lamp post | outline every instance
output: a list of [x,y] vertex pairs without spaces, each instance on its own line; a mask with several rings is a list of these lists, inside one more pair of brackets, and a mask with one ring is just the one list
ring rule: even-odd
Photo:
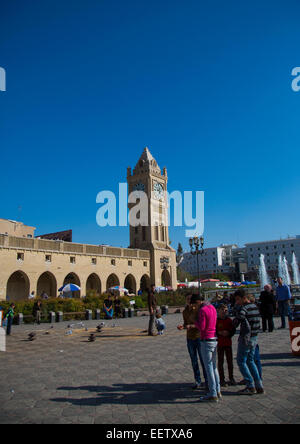
[[195,236],[194,238],[189,238],[189,243],[192,255],[196,255],[197,261],[198,284],[198,289],[199,295],[199,297],[201,293],[200,288],[200,276],[199,259],[199,255],[203,255],[204,253],[204,238],[203,236],[199,237]]

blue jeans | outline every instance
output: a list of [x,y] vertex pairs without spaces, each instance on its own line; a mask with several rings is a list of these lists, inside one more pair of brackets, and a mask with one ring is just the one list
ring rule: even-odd
[[114,310],[111,308],[110,310],[106,310],[104,307],[104,312],[106,316],[107,319],[111,319],[113,318]]
[[250,341],[249,345],[245,345],[242,341],[239,340],[237,357],[237,361],[240,371],[243,376],[245,381],[248,388],[262,388],[263,386],[261,378],[257,366],[255,362],[255,356],[257,344],[257,337],[253,337]]
[[207,384],[207,379],[206,372],[203,360],[201,354],[201,342],[200,338],[198,339],[193,340],[191,339],[187,339],[187,343],[188,351],[190,355],[192,365],[196,384],[201,384],[201,378],[199,365],[198,361],[198,357],[199,357],[202,368],[203,373],[206,384]]
[[287,315],[290,319],[291,310],[290,309],[289,301],[279,301],[278,304],[278,308],[279,314],[281,318],[281,323],[282,323],[281,327],[284,328],[286,327],[286,319]]
[[207,375],[209,391],[208,396],[211,397],[216,397],[221,390],[220,385],[220,379],[217,366],[217,345],[218,345],[217,341],[201,341],[201,353]]
[[255,349],[255,355],[254,360],[258,370],[259,375],[261,380],[263,379],[262,376],[262,367],[260,357],[260,349],[258,343]]

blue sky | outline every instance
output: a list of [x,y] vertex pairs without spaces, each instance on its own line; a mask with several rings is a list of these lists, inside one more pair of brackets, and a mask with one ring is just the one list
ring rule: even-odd
[[[126,168],[135,165],[145,146],[149,147],[161,167],[168,166],[169,190],[204,190],[206,199],[205,216],[205,237],[207,246],[236,242],[240,243],[277,238],[300,233],[299,220],[300,94],[291,90],[291,70],[300,64],[299,0],[254,0],[246,3],[236,0],[206,2],[198,0],[155,0],[147,1],[107,0],[42,0],[11,0],[2,2],[0,21],[0,65],[7,71],[7,92],[0,92],[0,139],[1,161],[0,190],[0,217],[18,219],[37,227],[40,234],[70,228],[74,229],[74,241],[128,246],[129,234],[126,228],[100,229],[96,224],[96,194],[103,189],[117,191],[118,183],[126,181]],[[187,248],[183,229],[171,229],[170,235],[175,248],[180,240]]]

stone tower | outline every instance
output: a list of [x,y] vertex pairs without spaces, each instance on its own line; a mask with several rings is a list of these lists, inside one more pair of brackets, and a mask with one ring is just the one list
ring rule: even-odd
[[[136,166],[133,171],[129,167],[127,171],[128,190],[129,194],[133,191],[142,191],[147,194],[148,210],[148,224],[144,226],[140,225],[136,227],[130,226],[130,247],[138,249],[148,249],[151,253],[151,282],[158,286],[163,285],[170,286],[176,289],[177,283],[176,258],[176,251],[170,247],[168,223],[168,210],[167,187],[168,180],[166,167],[163,169],[163,173],[147,147],[146,146]],[[129,209],[132,209],[133,204],[129,204]]]

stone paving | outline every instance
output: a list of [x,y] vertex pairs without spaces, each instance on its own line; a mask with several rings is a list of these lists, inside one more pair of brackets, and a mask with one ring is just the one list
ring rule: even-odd
[[[12,335],[7,341],[7,353],[0,353],[0,423],[61,423],[132,424],[261,423],[300,423],[300,359],[292,356],[288,330],[259,335],[266,392],[265,396],[240,397],[235,394],[241,387],[226,388],[223,392],[224,399],[217,405],[203,405],[197,402],[202,393],[191,390],[193,375],[186,345],[185,332],[178,331],[176,327],[181,321],[181,315],[167,315],[167,333],[163,336],[147,337],[144,331],[148,321],[147,317],[119,320],[114,328],[110,325],[92,344],[87,341],[89,333],[94,332],[97,321],[85,322],[90,331],[75,329],[72,336],[65,336],[67,323],[55,324],[52,330],[49,325],[14,327]],[[37,331],[37,339],[31,343],[26,340],[30,331]],[[236,365],[235,374],[237,381],[241,378]],[[234,338],[234,351],[238,338]]]

